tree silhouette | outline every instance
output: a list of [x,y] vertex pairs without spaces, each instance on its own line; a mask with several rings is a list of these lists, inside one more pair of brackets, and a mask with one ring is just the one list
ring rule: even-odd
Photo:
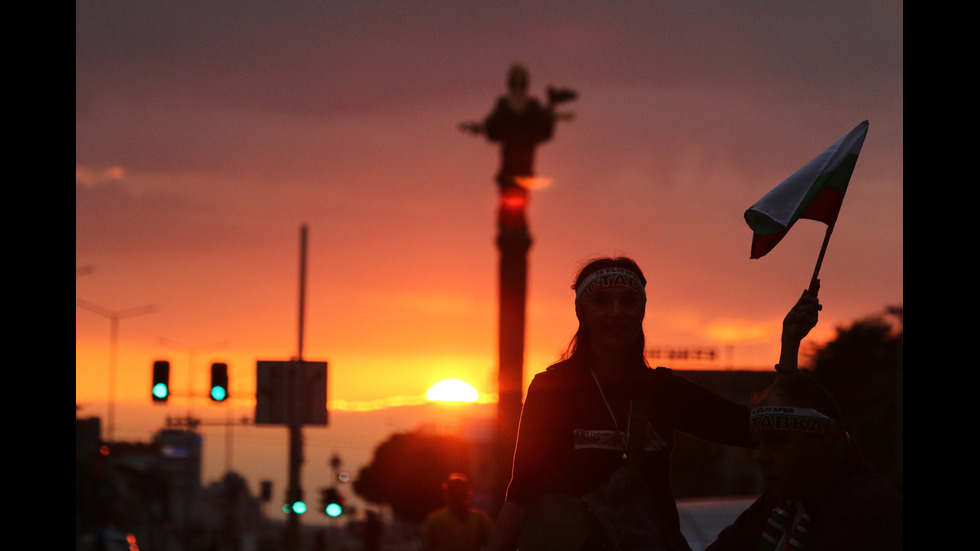
[[867,459],[901,491],[903,486],[903,454],[902,443],[903,421],[903,346],[902,307],[888,309],[899,318],[896,324],[881,316],[860,320],[845,328],[838,328],[837,337],[815,353],[813,365],[814,375],[834,396],[839,405],[845,426],[861,447]]
[[417,432],[395,434],[376,448],[371,463],[360,470],[357,478],[353,483],[354,492],[369,503],[389,505],[397,518],[408,522],[421,523],[428,513],[444,505],[441,484],[451,472],[468,472],[474,464],[472,445],[457,437]]

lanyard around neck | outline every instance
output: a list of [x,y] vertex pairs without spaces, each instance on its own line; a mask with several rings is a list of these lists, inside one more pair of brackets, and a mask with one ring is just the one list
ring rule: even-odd
[[594,370],[590,370],[598,389],[601,397],[612,419],[613,425],[623,442],[624,450],[622,457],[624,459],[628,459],[629,445],[634,400],[630,399],[625,433],[620,430],[616,416],[612,407],[605,394],[597,376]]

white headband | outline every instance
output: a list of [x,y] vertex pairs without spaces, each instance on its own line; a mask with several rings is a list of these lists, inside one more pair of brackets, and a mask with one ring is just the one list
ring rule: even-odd
[[772,406],[754,408],[750,415],[750,431],[784,430],[815,434],[826,434],[844,439],[848,439],[848,434],[839,423],[819,411],[808,408]]
[[622,287],[630,289],[646,297],[642,279],[634,271],[624,268],[613,267],[598,270],[587,277],[576,289],[576,302],[585,304],[596,292],[613,287]]

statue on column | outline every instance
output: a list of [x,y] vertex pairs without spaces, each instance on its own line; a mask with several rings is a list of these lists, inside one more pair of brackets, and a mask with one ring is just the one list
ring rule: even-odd
[[571,89],[551,87],[547,88],[547,102],[544,106],[535,98],[528,95],[529,81],[529,71],[524,64],[513,64],[509,70],[507,80],[508,93],[498,98],[492,112],[481,122],[465,122],[460,125],[460,130],[477,135],[485,135],[489,141],[501,143],[501,163],[496,179],[503,203],[517,207],[522,222],[528,182],[536,176],[534,169],[535,150],[538,145],[551,139],[556,123],[561,120],[568,121],[574,119],[574,113],[556,110],[557,105],[577,99],[577,93]]

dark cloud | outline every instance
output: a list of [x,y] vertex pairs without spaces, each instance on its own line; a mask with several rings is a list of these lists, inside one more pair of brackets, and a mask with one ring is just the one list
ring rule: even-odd
[[763,79],[787,92],[807,97],[848,96],[856,91],[893,86],[901,79],[901,26],[887,2],[788,4],[765,2],[708,2],[682,7],[667,3],[548,3],[529,5],[497,3],[311,2],[294,1],[273,3],[123,2],[81,2],[76,5],[76,79],[82,96],[110,91],[129,98],[178,95],[192,101],[276,110],[325,118],[332,113],[385,112],[485,89],[502,90],[504,72],[508,63],[523,59],[552,79],[559,76],[582,86],[621,82],[682,86],[689,82],[722,86]]

